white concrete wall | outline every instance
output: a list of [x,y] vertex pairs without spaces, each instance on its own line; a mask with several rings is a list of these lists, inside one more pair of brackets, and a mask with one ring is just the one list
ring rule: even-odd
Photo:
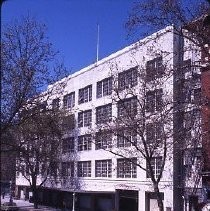
[[[111,103],[111,96],[96,99],[96,85],[98,81],[108,77],[113,73],[126,70],[137,65],[141,68],[145,68],[146,61],[150,60],[161,54],[165,63],[167,64],[168,70],[172,70],[173,68],[177,50],[177,42],[174,41],[174,34],[170,32],[173,28],[169,27],[160,32],[142,40],[140,42],[119,51],[100,61],[96,64],[91,65],[71,75],[63,93],[63,95],[75,91],[75,105],[74,109],[76,120],[77,118],[77,113],[82,110],[93,109],[92,117],[93,129],[96,121],[95,108],[101,105]],[[92,144],[92,151],[78,152],[78,160],[83,161],[91,160],[92,164],[92,176],[89,178],[79,178],[82,190],[89,191],[114,191],[117,189],[139,190],[139,210],[144,210],[141,208],[145,207],[145,191],[153,191],[150,180],[146,178],[146,172],[139,168],[137,168],[137,178],[123,179],[116,177],[116,162],[117,157],[110,153],[103,150],[94,150],[95,148],[94,144]],[[172,178],[173,174],[172,149],[168,152],[170,156],[166,161],[166,166],[160,184],[160,188],[164,195],[164,207],[172,207],[173,201],[173,183]],[[113,169],[112,178],[95,178],[94,176],[95,172],[94,167],[95,160],[100,160],[103,159],[111,159],[114,164]],[[79,89],[84,87],[91,84],[92,84],[92,101],[78,105],[78,93]],[[165,96],[173,96],[173,77],[172,75],[164,82],[163,87]],[[27,185],[27,181],[20,177],[18,177],[16,183],[18,185]],[[88,130],[88,128],[80,128],[78,131],[79,134],[85,134]],[[113,115],[117,115],[117,110],[116,105],[113,105]],[[169,127],[172,128],[172,121]],[[137,85],[141,87],[141,84]],[[138,89],[136,89],[137,93]],[[62,95],[61,100],[62,102]]]

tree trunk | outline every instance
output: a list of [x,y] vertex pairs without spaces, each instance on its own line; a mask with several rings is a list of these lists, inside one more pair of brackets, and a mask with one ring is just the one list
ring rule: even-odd
[[32,188],[33,196],[34,208],[37,209],[38,207],[38,197],[37,192],[36,179],[34,178],[32,178]]
[[159,209],[159,211],[164,211],[164,209],[163,202],[161,194],[159,190],[158,184],[154,184],[154,192],[156,193],[157,201]]

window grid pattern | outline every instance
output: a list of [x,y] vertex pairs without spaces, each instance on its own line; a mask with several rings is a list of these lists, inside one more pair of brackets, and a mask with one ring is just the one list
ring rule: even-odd
[[85,111],[78,113],[78,127],[86,127],[91,126],[92,122],[92,110],[89,110]]
[[117,177],[120,178],[136,178],[137,176],[137,167],[136,162],[137,164],[137,159],[135,158],[128,159],[120,158],[121,159],[117,159]]
[[58,109],[59,107],[60,99],[58,98],[54,99],[53,98],[52,105],[52,109]]
[[75,147],[74,142],[74,138],[72,137],[68,137],[70,138],[63,139],[62,148],[62,152],[65,153],[74,152],[74,145]]
[[109,160],[99,160],[95,161],[95,176],[98,177],[111,177],[112,175],[112,163],[111,159]]
[[84,136],[79,136],[78,139],[78,151],[86,151],[91,150],[92,146],[91,135],[82,135]]
[[101,81],[97,82],[97,93],[96,97],[98,98],[102,98],[100,97],[111,95],[112,91],[112,77],[108,77],[110,78],[107,78]]
[[97,124],[101,124],[106,123],[111,121],[112,115],[112,105],[110,104],[106,104],[108,105],[101,106],[96,108],[96,122]]
[[63,177],[69,177],[67,176],[74,177],[74,163],[72,162],[62,162],[61,165],[61,173]]
[[[153,157],[152,159],[151,157],[150,164],[151,162],[152,171],[156,179],[157,178],[160,176],[162,163],[162,157]],[[151,178],[149,169],[148,165],[148,161],[147,163],[147,178]]]
[[110,132],[99,132],[101,133],[96,133],[96,141],[95,139],[96,150],[100,149],[104,149],[111,148],[112,146],[112,133]]
[[164,73],[164,68],[163,64],[162,57],[158,57],[154,59],[147,62],[146,65],[146,77],[147,81],[151,81],[162,77]]
[[146,111],[151,112],[160,111],[162,110],[163,100],[163,90],[161,89],[155,89],[157,90],[149,91],[146,93]]
[[78,169],[77,167],[78,173],[77,171],[78,177],[91,177],[91,161],[81,161],[79,162],[78,163]]
[[135,146],[137,142],[137,135],[136,131],[130,131],[127,129],[123,130],[122,130],[118,132],[117,137],[117,147],[126,147]]
[[118,74],[118,88],[119,90],[123,90],[127,88],[131,88],[137,85],[138,84],[137,75],[137,67],[133,67],[135,68],[132,68],[128,70],[122,72]]
[[72,93],[65,95],[63,99],[63,104],[64,108],[73,108],[75,105],[75,92],[72,92]]
[[128,118],[134,118],[136,116],[137,112],[137,98],[135,97],[131,98],[129,98],[118,102],[118,117],[125,118],[123,117]]
[[160,143],[163,137],[162,138],[163,134],[163,125],[159,122],[155,122],[151,123],[148,123],[146,126],[146,138],[147,144],[155,144]]
[[91,101],[92,99],[92,85],[90,85],[81,89],[79,89],[79,96],[78,103],[80,104]]

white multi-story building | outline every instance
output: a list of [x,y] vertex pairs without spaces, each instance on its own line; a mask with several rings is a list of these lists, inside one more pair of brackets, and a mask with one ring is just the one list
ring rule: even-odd
[[[62,94],[53,98],[48,104],[66,109],[75,116],[76,127],[72,130],[66,131],[62,145],[63,160],[59,166],[66,177],[65,181],[61,179],[58,183],[46,182],[44,187],[40,191],[40,202],[59,206],[64,204],[71,209],[74,202],[77,210],[104,210],[109,211],[113,210],[126,211],[153,211],[158,210],[156,196],[148,170],[147,160],[143,156],[141,145],[142,137],[137,133],[128,135],[130,142],[118,137],[117,133],[106,133],[105,137],[99,137],[101,130],[116,127],[118,116],[122,117],[125,109],[122,102],[129,107],[130,116],[135,111],[138,120],[146,119],[144,134],[146,141],[155,142],[162,139],[158,125],[154,127],[153,122],[157,123],[157,116],[167,111],[167,118],[164,126],[167,136],[166,144],[161,144],[156,147],[156,152],[152,154],[150,162],[156,179],[161,173],[159,187],[165,211],[182,210],[184,202],[188,207],[189,200],[184,194],[184,185],[188,184],[181,181],[184,179],[183,172],[183,156],[180,143],[180,129],[184,124],[177,103],[183,93],[180,89],[180,76],[179,71],[183,64],[183,60],[196,58],[194,53],[183,56],[181,38],[173,32],[173,27],[168,27],[143,39],[69,76],[68,81]],[[24,190],[29,184],[20,176],[16,179],[16,184],[19,189],[20,197],[23,197]],[[161,174],[162,156],[165,156],[165,166]],[[135,142],[139,146],[140,150],[131,145]],[[167,146],[167,152],[162,148]],[[164,109],[159,108],[164,104]],[[155,111],[156,115],[151,116]]]

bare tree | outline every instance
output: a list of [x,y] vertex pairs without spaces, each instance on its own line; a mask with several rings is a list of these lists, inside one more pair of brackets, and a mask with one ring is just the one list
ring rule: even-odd
[[[62,113],[55,114],[48,110],[44,110],[39,114],[39,110],[34,108],[41,108],[45,102],[52,101],[52,99],[61,93],[66,83],[66,77],[58,83],[54,83],[57,80],[64,77],[67,72],[62,62],[59,61],[58,53],[53,49],[46,32],[46,26],[30,17],[23,17],[20,21],[17,20],[2,27],[1,42],[1,89],[1,149],[1,165],[5,171],[1,172],[1,176],[8,180],[14,180],[15,174],[15,159],[19,158],[23,155],[28,155],[30,159],[24,158],[30,168],[32,177],[37,178],[37,165],[38,161],[42,162],[43,156],[37,159],[35,163],[31,164],[31,156],[39,147],[43,143],[35,139],[43,139],[49,135],[49,129],[52,132],[56,120]],[[28,150],[20,147],[20,138],[15,133],[20,134],[26,145],[30,146]],[[52,134],[59,136],[61,132],[58,124]],[[42,129],[42,134],[38,133],[38,123],[40,123],[40,133],[41,131],[41,125],[46,129],[46,133]],[[42,140],[45,145],[51,141],[48,139]],[[55,155],[55,147],[51,153]],[[44,124],[44,118],[49,125]],[[27,109],[34,111],[25,112]],[[35,184],[34,178],[31,184]],[[46,87],[53,83],[55,85]],[[7,159],[12,156],[11,160]],[[33,120],[37,119],[37,123]],[[4,176],[7,171],[8,174]],[[28,139],[25,138],[29,135]]]
[[[199,187],[201,179],[201,172],[203,167],[201,156],[202,127],[201,116],[201,106],[205,103],[201,97],[201,88],[196,84],[201,84],[199,72],[203,70],[205,67],[209,67],[209,60],[205,60],[209,57],[209,46],[210,42],[209,37],[210,23],[209,18],[210,6],[207,1],[192,1],[190,4],[185,1],[172,1],[168,0],[156,1],[151,0],[145,1],[140,1],[135,3],[130,13],[129,19],[126,24],[129,35],[133,36],[135,34],[139,39],[158,30],[170,25],[173,25],[173,32],[178,36],[182,42],[179,49],[180,57],[179,61],[174,68],[174,75],[175,81],[174,85],[175,89],[173,102],[175,111],[174,116],[174,138],[173,143],[174,162],[177,167],[173,169],[177,172],[178,177],[174,178],[176,191],[177,195],[179,195],[179,201],[182,201],[181,196],[184,196],[185,200],[188,200],[188,196],[198,194]],[[186,55],[190,52],[194,52],[196,58],[194,61],[186,60],[187,56]],[[190,189],[188,183],[192,185]],[[182,191],[184,187],[184,194]]]
[[[34,108],[32,112],[29,110],[27,112],[31,113],[31,116],[27,115],[27,119],[25,119],[23,123],[19,124],[12,129],[12,133],[16,136],[15,141],[15,145],[13,145],[13,150],[16,151],[16,168],[17,174],[24,177],[28,182],[31,189],[33,193],[34,207],[36,208],[38,207],[37,200],[37,190],[45,183],[49,176],[49,175],[53,175],[56,180],[57,175],[56,173],[57,169],[57,166],[60,161],[60,153],[62,133],[61,118],[62,120],[63,115],[57,111],[54,111],[50,109],[43,111],[38,108]],[[23,116],[24,119],[24,113]]]
[[56,53],[53,49],[46,34],[46,26],[29,17],[26,17],[19,21],[16,21],[10,25],[3,26],[1,45],[1,62],[2,84],[1,107],[2,112],[1,119],[1,130],[4,131],[17,121],[17,115],[28,102],[29,99],[34,97],[46,89],[48,85],[56,81],[60,78],[64,76],[65,69],[62,64],[59,64],[58,59],[56,61]]

